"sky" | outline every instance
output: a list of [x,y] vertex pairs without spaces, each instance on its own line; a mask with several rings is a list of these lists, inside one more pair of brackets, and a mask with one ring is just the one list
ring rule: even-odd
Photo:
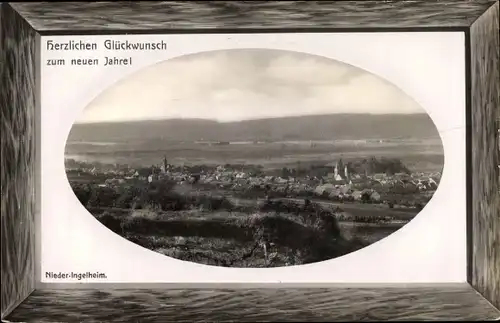
[[399,113],[424,113],[423,109],[413,100],[396,87],[373,74],[332,59],[296,52],[261,49],[236,49],[232,50],[205,52],[179,57],[150,66],[120,81],[100,94],[84,111],[77,123],[126,121],[180,118],[198,118],[215,120],[225,122],[276,117],[344,113],[367,113],[376,114]]

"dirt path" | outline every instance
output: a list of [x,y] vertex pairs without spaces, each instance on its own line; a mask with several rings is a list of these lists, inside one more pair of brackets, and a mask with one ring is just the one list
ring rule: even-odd
[[[392,209],[385,205],[353,203],[344,203],[314,199],[309,199],[313,202],[325,207],[339,207],[346,212],[356,216],[388,216],[403,220],[409,220],[416,216],[419,212],[415,209]],[[230,200],[235,203],[242,205],[250,205],[256,202],[265,202],[265,199],[259,198],[255,200],[231,197]],[[299,204],[304,204],[304,198],[279,198],[273,200],[292,201]]]

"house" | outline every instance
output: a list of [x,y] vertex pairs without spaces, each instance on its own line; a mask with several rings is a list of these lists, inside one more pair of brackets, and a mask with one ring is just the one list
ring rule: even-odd
[[309,179],[310,180],[306,180],[302,181],[302,185],[303,184],[310,186],[315,186],[319,183],[318,182],[317,180],[313,180]]
[[355,178],[351,179],[351,183],[353,183],[350,185],[361,185],[366,183],[367,181],[366,179],[359,177],[360,178]]
[[341,187],[339,188],[341,189],[339,189],[341,193],[345,195],[347,194],[351,194],[352,192],[351,186],[350,185],[346,185]]
[[341,179],[342,180],[329,180],[329,183],[333,185],[340,186],[348,184],[345,180]]
[[436,181],[431,177],[428,180],[429,185],[428,183],[429,188],[433,189],[437,189],[438,185]]
[[199,174],[192,174],[189,179],[189,182],[192,183],[197,183],[200,179],[201,175]]
[[112,179],[107,179],[105,180],[105,184],[109,186],[120,184],[126,183],[124,179],[118,179],[114,178]]
[[275,181],[277,182],[275,183],[283,184],[288,183],[288,180],[280,177],[278,177]]
[[334,190],[335,188],[335,186],[331,184],[323,184],[325,185],[320,185],[316,187],[315,192],[318,195],[328,194]]
[[235,177],[238,179],[244,179],[248,178],[248,175],[246,173],[240,172],[242,173],[237,173]]
[[363,193],[362,191],[357,190],[352,192],[352,196],[354,199],[359,201],[360,200],[361,200]]
[[247,185],[250,184],[248,180],[246,179],[240,178],[236,180],[235,179],[235,183],[241,186],[243,185]]
[[378,192],[374,191],[372,193],[371,191],[370,199],[373,201],[377,201],[377,202],[381,200],[381,196]]
[[328,197],[332,199],[338,198],[343,194],[339,191],[341,190],[334,190],[330,192]]

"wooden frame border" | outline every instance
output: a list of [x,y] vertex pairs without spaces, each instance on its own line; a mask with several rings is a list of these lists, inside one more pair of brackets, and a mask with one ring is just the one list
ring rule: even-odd
[[[297,1],[293,4],[285,1],[264,2],[232,1],[196,2],[196,6],[204,6],[210,13],[193,10],[187,2],[128,2],[0,3],[0,38],[1,176],[1,317],[10,321],[109,321],[137,320],[157,321],[223,321],[302,320],[309,321],[358,320],[494,320],[500,318],[500,226],[499,125],[500,121],[499,22],[499,1],[446,0],[442,1]],[[297,32],[458,31],[466,34],[467,116],[467,131],[468,283],[460,284],[373,286],[292,286],[286,287],[260,286],[253,289],[233,287],[202,286],[160,290],[140,289],[36,290],[35,269],[39,253],[36,245],[39,178],[37,159],[38,154],[39,46],[39,35],[123,34],[170,33],[279,32]]]

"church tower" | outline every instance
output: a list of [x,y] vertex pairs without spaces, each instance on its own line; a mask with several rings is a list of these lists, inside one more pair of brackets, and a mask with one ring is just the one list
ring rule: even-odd
[[334,177],[335,181],[341,181],[342,179],[341,175],[339,173],[339,163],[337,162],[334,169]]
[[341,157],[337,163],[337,166],[340,172],[343,172],[344,170],[344,164],[342,159]]
[[162,172],[165,173],[166,173],[168,169],[168,165],[167,160],[165,155],[163,159]]

